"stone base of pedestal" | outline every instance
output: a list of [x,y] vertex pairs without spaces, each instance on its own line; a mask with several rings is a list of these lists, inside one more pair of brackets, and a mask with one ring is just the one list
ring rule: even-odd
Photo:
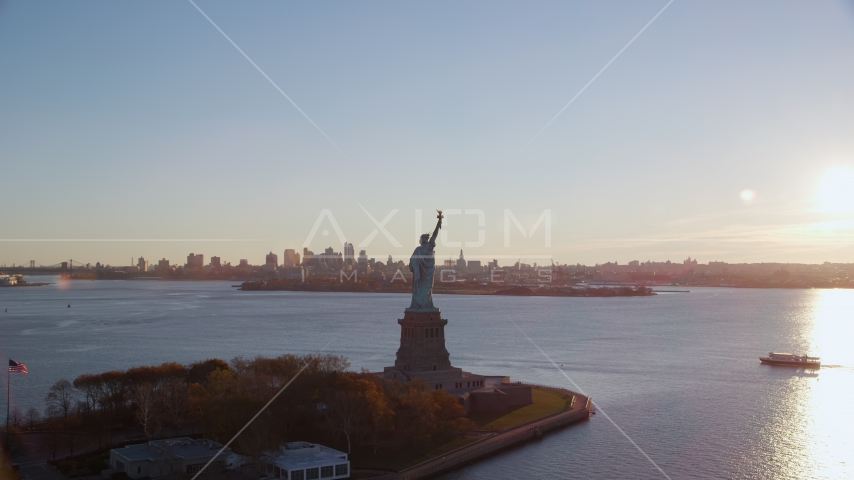
[[484,387],[486,377],[482,375],[473,374],[456,367],[452,367],[446,370],[428,371],[410,371],[398,369],[394,366],[385,367],[381,375],[384,378],[401,382],[406,382],[416,380],[423,381],[428,389],[439,389],[448,391],[450,393],[457,395]]

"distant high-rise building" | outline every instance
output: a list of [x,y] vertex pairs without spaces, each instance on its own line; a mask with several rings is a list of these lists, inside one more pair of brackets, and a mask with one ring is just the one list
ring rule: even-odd
[[365,273],[369,273],[373,270],[369,264],[369,261],[367,255],[366,250],[360,250],[358,258],[356,267],[360,272]]
[[466,260],[464,259],[463,250],[461,249],[459,258],[456,263],[457,268],[464,270],[466,267]]
[[203,269],[204,265],[204,254],[198,254],[190,253],[187,257],[187,262],[185,268],[192,270],[199,270]]
[[283,260],[285,268],[292,268],[298,266],[300,263],[300,255],[293,249],[286,249],[284,252],[284,256]]
[[271,252],[266,255],[266,262],[265,260],[266,265],[269,265],[278,266],[278,256],[271,251]]
[[392,255],[389,255],[388,258],[387,265],[389,265],[389,266],[393,264],[393,260]]
[[278,256],[271,252],[266,255],[265,260],[265,264],[262,266],[263,270],[269,273],[272,273],[276,271],[278,267]]
[[305,265],[311,265],[313,261],[314,257],[314,252],[310,251],[307,247],[304,247],[303,251],[303,255],[302,262]]
[[248,260],[246,259],[240,259],[239,263],[238,268],[245,269],[246,269],[249,267]]
[[355,252],[353,244],[345,241],[344,246],[343,257],[345,265],[353,265],[355,261]]
[[165,272],[171,270],[170,261],[164,258],[159,261],[158,260],[157,270],[161,272]]
[[149,262],[142,257],[139,257],[137,263],[137,267],[140,272],[147,272],[148,270]]
[[221,258],[217,256],[212,256],[210,260],[210,267],[215,268],[221,267]]

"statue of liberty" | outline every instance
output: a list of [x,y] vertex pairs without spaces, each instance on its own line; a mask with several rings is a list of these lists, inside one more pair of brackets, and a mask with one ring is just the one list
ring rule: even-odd
[[438,233],[441,228],[443,215],[441,211],[438,211],[438,221],[436,226],[432,235],[426,234],[421,235],[420,240],[420,245],[416,247],[410,259],[409,268],[413,275],[412,292],[412,301],[409,309],[414,310],[436,310],[433,304],[432,297],[432,290],[435,264],[434,249],[436,245],[435,241]]

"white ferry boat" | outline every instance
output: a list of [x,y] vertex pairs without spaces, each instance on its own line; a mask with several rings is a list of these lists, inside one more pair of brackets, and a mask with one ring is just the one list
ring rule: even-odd
[[812,357],[805,355],[799,355],[788,353],[781,353],[769,352],[768,357],[760,357],[760,362],[772,365],[776,365],[793,366],[809,368],[820,368],[820,357]]

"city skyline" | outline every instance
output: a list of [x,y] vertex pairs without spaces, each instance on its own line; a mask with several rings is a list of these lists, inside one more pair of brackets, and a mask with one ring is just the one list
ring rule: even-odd
[[[448,218],[449,242],[477,242],[479,230],[486,231],[484,246],[470,249],[472,256],[548,255],[565,264],[696,258],[732,262],[854,262],[854,149],[852,109],[854,105],[854,7],[845,2],[756,2],[748,4],[649,1],[606,4],[542,3],[538,5],[448,3],[443,7],[382,3],[326,9],[323,5],[196,3],[301,111],[296,109],[191,3],[54,5],[50,10],[30,3],[8,3],[0,13],[0,146],[7,208],[0,209],[0,263],[53,263],[73,258],[121,265],[133,256],[177,258],[192,250],[214,252],[228,261],[301,247],[322,209],[332,210],[345,238],[357,248],[395,208],[400,211],[384,225],[401,247],[379,233],[368,248],[404,259],[417,239],[413,211],[423,211],[423,234],[435,209],[483,210],[485,226],[473,218]],[[504,211],[510,209],[528,231],[545,209],[552,211],[552,246],[544,247],[541,231],[527,240],[513,226],[511,247],[503,246]],[[429,193],[411,194],[412,172],[429,172],[436,183]],[[439,256],[457,249],[438,243]]]
[[[305,248],[301,251],[291,248],[284,249],[282,256],[272,250],[256,256],[263,259],[256,262],[246,258],[224,258],[219,255],[191,252],[179,257],[151,257],[144,255],[130,257],[128,263],[84,262],[73,259],[65,259],[52,264],[39,263],[34,260],[17,263],[0,263],[0,268],[50,268],[59,267],[86,268],[107,267],[121,269],[136,268],[143,272],[152,272],[161,267],[197,270],[224,267],[255,267],[274,266],[279,269],[298,268],[312,259],[334,259],[338,264],[354,266],[366,262],[388,265],[408,264],[409,256],[370,252],[360,249],[358,255],[347,256],[346,245],[353,246],[347,242],[344,249],[337,251],[330,245],[318,253]],[[614,268],[624,270],[667,265],[712,267],[724,265],[737,266],[819,266],[836,265],[845,266],[854,265],[854,262],[729,262],[719,259],[675,258],[660,258],[634,259],[626,261],[608,260],[592,263],[558,261],[546,255],[474,255],[466,253],[461,249],[458,253],[439,252],[435,255],[436,267],[440,269],[471,265],[488,268],[508,268],[519,265],[546,268],[553,266]]]

